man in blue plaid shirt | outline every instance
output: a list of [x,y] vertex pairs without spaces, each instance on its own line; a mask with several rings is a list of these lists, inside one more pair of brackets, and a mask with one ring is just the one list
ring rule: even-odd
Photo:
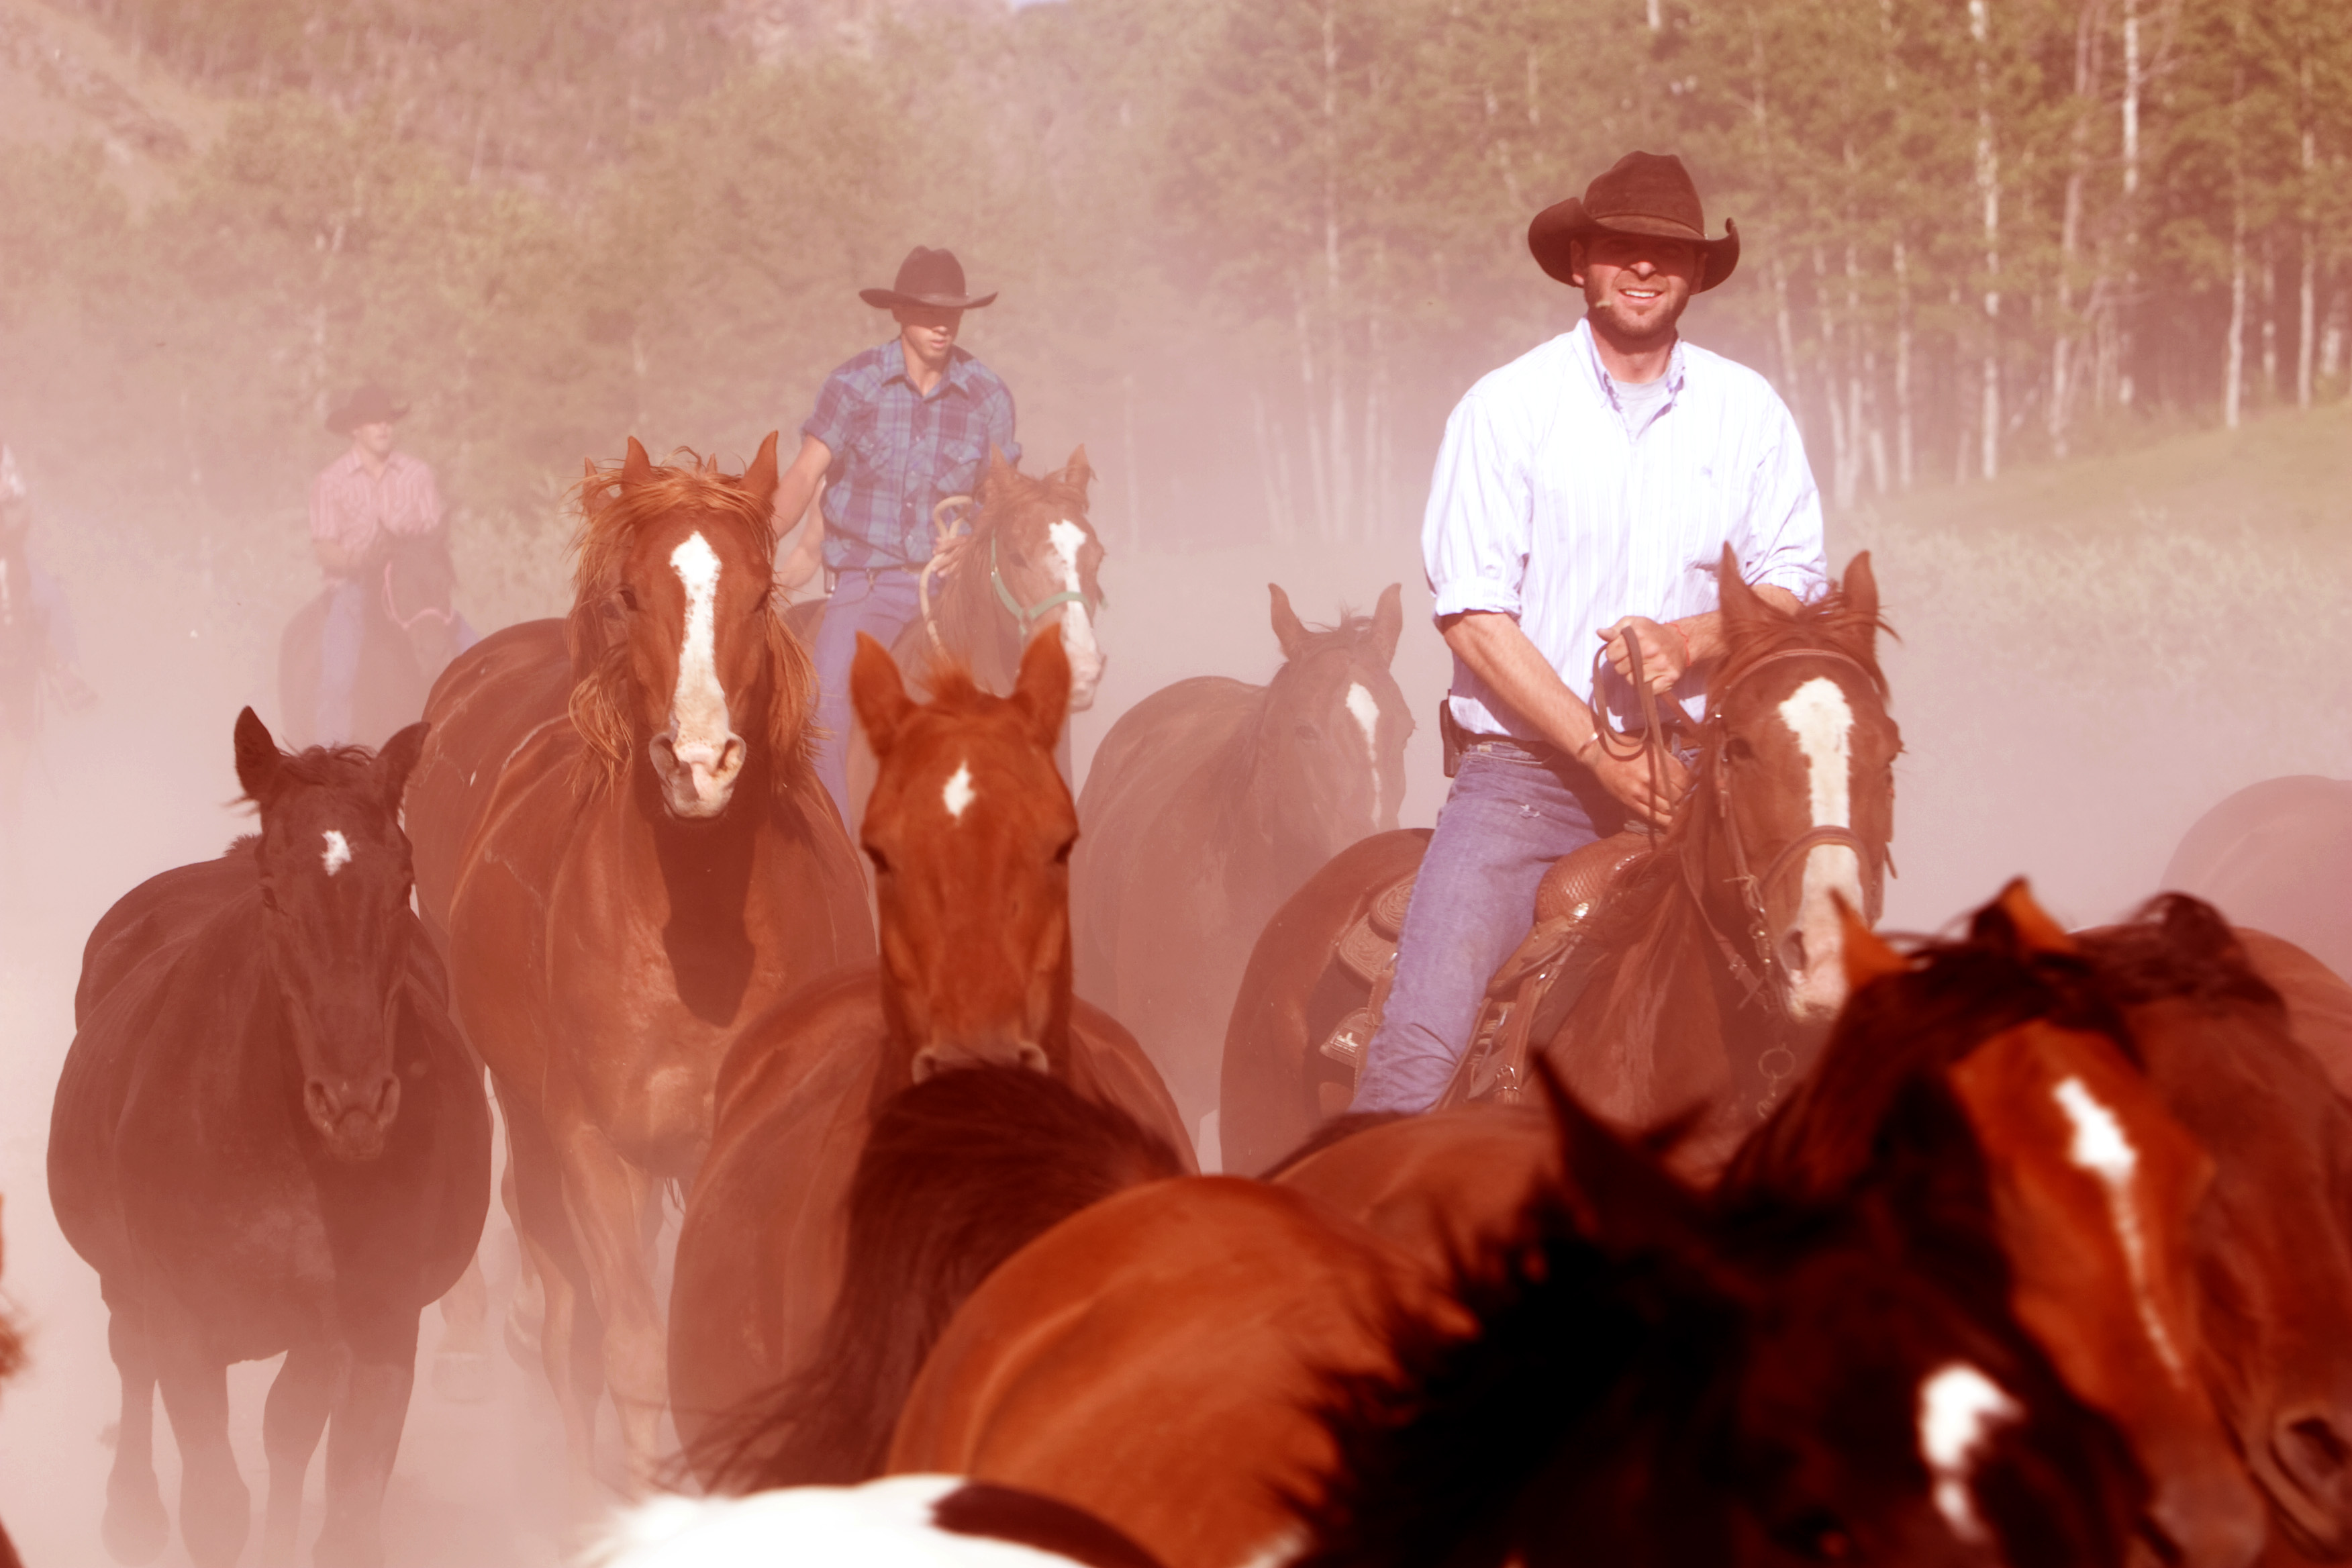
[[850,724],[848,674],[859,631],[888,646],[919,613],[918,575],[936,552],[940,573],[950,571],[962,541],[934,546],[933,509],[941,499],[971,493],[994,447],[1017,464],[1013,401],[1003,380],[955,343],[963,311],[989,305],[997,295],[968,296],[961,267],[950,251],[917,247],[903,262],[893,288],[860,290],[866,303],[892,310],[898,336],[855,357],[830,374],[803,430],[802,450],[779,482],[774,510],[779,527],[792,527],[821,490],[822,528],[806,527],[778,569],[778,583],[788,590],[808,581],[821,555],[834,584],[816,633],[814,657],[819,686],[818,721],[824,729],[816,759],[817,773],[847,820],[846,743]]

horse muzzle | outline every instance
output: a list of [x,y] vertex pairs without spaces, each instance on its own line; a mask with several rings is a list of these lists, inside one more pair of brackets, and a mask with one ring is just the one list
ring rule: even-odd
[[1050,1061],[1045,1047],[1034,1041],[1006,1037],[957,1042],[935,1041],[919,1049],[911,1061],[912,1080],[920,1083],[940,1073],[982,1066],[1004,1066],[1023,1068],[1043,1074],[1050,1074]]
[[743,739],[730,731],[716,742],[706,740],[681,741],[675,727],[656,735],[649,743],[649,758],[663,789],[665,803],[673,816],[687,818],[709,818],[723,813],[731,798],[731,792],[745,765],[749,750]]

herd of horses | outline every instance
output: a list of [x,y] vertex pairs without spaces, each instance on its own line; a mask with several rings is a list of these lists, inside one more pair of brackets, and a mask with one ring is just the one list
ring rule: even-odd
[[[2016,882],[1951,939],[1895,950],[1873,931],[1893,837],[1893,724],[1866,557],[1821,603],[1784,615],[1722,574],[1728,658],[1712,679],[1689,805],[1496,977],[1494,1070],[1429,1116],[1350,1117],[1345,1028],[1385,991],[1359,938],[1404,891],[1428,837],[1395,829],[1410,716],[1391,673],[1401,595],[1316,630],[1273,589],[1274,680],[1180,682],[1120,718],[1074,797],[1066,731],[1102,602],[1083,452],[1045,478],[991,466],[960,563],[895,650],[861,641],[850,690],[870,772],[847,825],[813,776],[807,624],[772,601],[775,437],[736,476],[697,458],[588,468],[571,614],[502,629],[457,658],[382,747],[284,751],[248,709],[233,738],[258,832],[130,892],[90,934],[49,1141],[50,1194],[68,1238],[100,1276],[123,1405],[100,1533],[117,1561],[152,1561],[172,1533],[152,1460],[158,1390],[183,1456],[178,1531],[202,1568],[237,1562],[252,1510],[227,1443],[226,1365],[286,1352],[265,1408],[268,1553],[291,1556],[311,1453],[328,1437],[323,1563],[375,1564],[425,1306],[460,1290],[491,1205],[494,1128],[583,1520],[600,1512],[598,1412],[610,1401],[630,1494],[669,1492],[612,1524],[590,1560],[628,1568],[777,1561],[1231,1568],[1256,1564],[2242,1564],[2352,1556],[2352,989],[2317,926],[2267,936],[2177,893],[2120,927],[2067,933]],[[2346,814],[2322,789],[2210,822],[2182,851],[2256,883],[2255,860],[2304,872]],[[1200,1174],[1192,1134],[1215,1111],[1229,1171]],[[670,1195],[684,1203],[666,1300],[656,1246]],[[1794,712],[1842,714],[1834,750],[1800,737]]]

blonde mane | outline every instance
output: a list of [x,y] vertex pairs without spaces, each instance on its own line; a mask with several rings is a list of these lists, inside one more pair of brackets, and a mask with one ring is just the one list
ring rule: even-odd
[[[566,639],[573,677],[568,712],[583,744],[579,780],[584,791],[615,786],[629,765],[635,741],[629,693],[631,670],[617,599],[624,565],[642,527],[680,511],[702,512],[740,536],[762,578],[772,579],[774,547],[766,501],[745,489],[740,476],[720,474],[714,459],[681,447],[669,465],[652,467],[649,478],[625,482],[621,464],[592,468],[572,491],[582,519],[572,546],[577,555],[574,604],[566,619]],[[810,655],[771,605],[764,621],[769,687],[764,740],[774,790],[779,794],[808,776],[815,678]]]

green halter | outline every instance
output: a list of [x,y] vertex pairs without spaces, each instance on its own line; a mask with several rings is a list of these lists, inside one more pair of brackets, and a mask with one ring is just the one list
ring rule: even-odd
[[1085,606],[1090,617],[1099,614],[1096,605],[1081,590],[1066,589],[1045,598],[1032,606],[1024,607],[1012,592],[1002,573],[998,560],[996,538],[992,534],[990,544],[991,581],[999,600],[1016,619],[1022,638],[1025,643],[1033,626],[1052,610],[1065,604],[1076,602]]

